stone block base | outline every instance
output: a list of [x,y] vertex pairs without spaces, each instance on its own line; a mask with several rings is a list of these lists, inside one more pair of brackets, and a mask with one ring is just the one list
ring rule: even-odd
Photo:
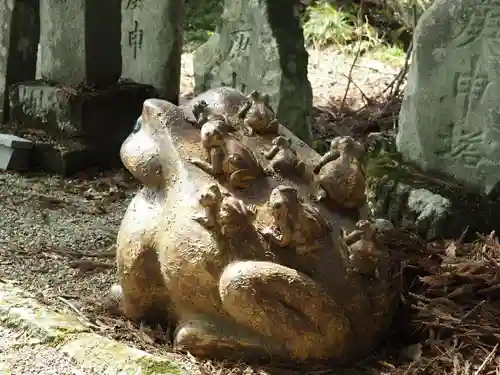
[[142,110],[143,102],[148,98],[157,97],[158,93],[152,86],[134,83],[118,83],[107,88],[95,90],[88,88],[79,90],[50,84],[40,81],[17,84],[11,88],[9,97],[11,118],[16,129],[14,134],[22,135],[36,142],[32,155],[33,167],[45,171],[67,175],[88,167],[99,166],[105,167],[119,165],[119,150],[122,143],[131,131],[136,120]]
[[35,171],[58,174],[64,176],[69,176],[81,170],[97,165],[104,167],[109,167],[113,166],[104,159],[100,160],[99,154],[95,154],[91,152],[88,147],[78,142],[39,142],[35,144],[31,153],[30,164],[30,170]]
[[9,134],[0,134],[0,170],[20,170],[20,171],[28,169],[30,158],[30,150],[32,149],[33,145],[31,141]]

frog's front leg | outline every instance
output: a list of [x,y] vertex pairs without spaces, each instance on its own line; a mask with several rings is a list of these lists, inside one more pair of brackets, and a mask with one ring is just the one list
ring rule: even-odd
[[247,100],[240,108],[238,111],[237,116],[237,117],[242,119],[245,118],[248,113],[249,109],[251,108],[252,102],[249,100]]
[[202,160],[196,159],[190,159],[189,162],[194,165],[201,169],[210,175],[215,177],[224,173],[223,171],[224,153],[221,147],[213,147],[210,152],[211,158],[211,163]]
[[269,160],[273,159],[277,154],[280,149],[277,145],[273,145],[273,147],[268,151],[263,151],[261,152],[266,159]]
[[269,122],[267,127],[266,129],[268,133],[277,133],[279,130],[279,121],[275,118]]
[[215,220],[211,212],[206,212],[205,214],[201,214],[195,215],[192,216],[192,219],[197,222],[205,228],[210,229],[214,228],[215,226]]
[[306,168],[306,164],[302,161],[300,160],[298,160],[294,167],[296,172],[299,176],[304,176],[307,170]]
[[290,245],[291,243],[291,239],[292,233],[288,231],[286,231],[283,233],[277,233],[276,229],[272,227],[265,227],[261,232],[264,238],[271,240],[273,243],[281,247],[285,247]]
[[205,112],[201,112],[199,116],[196,123],[199,128],[201,128],[207,121],[208,123],[208,116]]

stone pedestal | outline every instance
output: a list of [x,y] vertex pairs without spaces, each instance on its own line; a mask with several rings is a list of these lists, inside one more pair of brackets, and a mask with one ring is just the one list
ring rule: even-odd
[[0,170],[25,170],[29,168],[30,152],[33,146],[31,141],[9,134],[0,134]]
[[121,36],[120,13],[121,0],[108,0],[104,1],[86,0],[41,0],[40,10],[41,26],[40,42],[41,46],[41,54],[40,73],[43,79],[70,86],[76,86],[80,84],[103,86],[115,83],[121,75],[121,59],[120,40]]
[[8,87],[12,84],[27,80],[31,80],[35,78],[37,55],[37,49],[40,31],[39,4],[39,0],[12,0],[0,2],[0,23],[1,27],[0,34],[0,123],[4,123],[8,118]]
[[271,104],[280,122],[308,144],[312,139],[311,130],[312,92],[307,76],[308,55],[304,45],[304,40],[299,20],[298,1],[282,0],[226,0],[219,33],[215,33],[208,41],[194,53],[195,92],[199,93],[213,87],[224,86],[232,86],[247,94],[253,90],[269,93]]
[[184,0],[122,0],[122,39],[121,43],[122,53],[122,77],[154,86],[159,92],[162,98],[178,105],[179,95],[182,45],[184,18]]
[[[121,73],[121,0],[40,0],[40,45],[38,70],[41,80],[26,81],[12,86],[9,95],[14,134],[18,133],[34,141],[32,165],[39,169],[66,175],[91,166],[104,166],[119,165],[119,151],[122,143],[132,129],[144,101],[148,98],[158,96],[158,92],[151,85],[136,83],[117,83]],[[34,43],[33,53],[36,59],[38,44]],[[36,67],[34,63],[33,76]]]
[[85,89],[80,90],[49,84],[39,81],[14,85],[10,92],[10,110],[18,132],[35,141],[33,165],[40,170],[66,175],[91,166],[109,167],[115,164],[119,166],[119,150],[122,143],[131,131],[145,100],[158,94],[152,86],[132,83],[121,83],[97,90]]

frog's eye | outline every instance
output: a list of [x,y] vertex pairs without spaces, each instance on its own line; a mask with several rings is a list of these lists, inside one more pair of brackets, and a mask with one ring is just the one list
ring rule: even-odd
[[134,126],[132,131],[133,133],[137,133],[141,128],[142,124],[142,122],[140,118],[138,118]]

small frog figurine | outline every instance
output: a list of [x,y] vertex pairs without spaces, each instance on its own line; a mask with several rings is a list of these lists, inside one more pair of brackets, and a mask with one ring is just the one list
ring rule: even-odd
[[267,94],[263,94],[258,91],[254,90],[250,94],[246,103],[241,108],[238,113],[239,118],[243,119],[244,131],[249,137],[257,133],[277,133],[279,129],[279,123],[274,112],[270,106],[269,101],[269,97]]

